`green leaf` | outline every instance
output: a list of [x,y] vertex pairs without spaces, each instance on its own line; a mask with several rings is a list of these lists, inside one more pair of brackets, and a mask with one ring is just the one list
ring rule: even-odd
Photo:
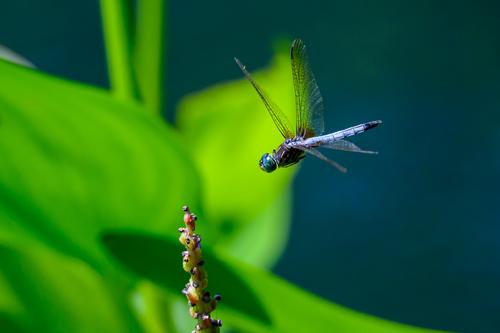
[[[112,288],[93,270],[87,265],[80,261],[69,259],[41,248],[20,248],[12,245],[0,244],[0,277],[8,283],[26,312],[30,314],[29,320],[26,316],[14,315],[11,308],[0,308],[0,332],[52,332],[57,333],[114,332],[118,333],[129,332],[140,332],[139,326],[132,320],[133,316],[121,298],[116,296],[111,292]],[[3,294],[6,286],[0,284],[0,290]]]
[[[220,293],[224,299],[219,306],[216,316],[232,327],[244,332],[347,332],[392,332],[396,333],[413,332],[434,332],[430,330],[417,328],[384,320],[356,312],[328,302],[306,292],[289,283],[266,272],[229,258],[224,255],[211,253],[204,245],[203,256],[209,276],[209,290],[213,293]],[[152,236],[120,232],[106,234],[104,244],[109,250],[122,264],[133,272],[154,282],[172,291],[180,289],[189,278],[181,268],[181,261],[178,255],[182,249],[177,241],[172,239],[162,239]],[[148,265],[143,262],[146,257],[157,265]],[[318,271],[318,279],[321,284],[326,282]]]
[[282,195],[277,197],[275,201],[261,212],[259,215],[250,222],[241,227],[238,233],[224,244],[222,250],[226,250],[235,257],[242,258],[246,263],[265,268],[272,267],[276,261],[286,248],[291,220],[291,207],[292,195],[290,190],[284,190]]
[[29,321],[25,306],[21,303],[12,287],[11,286],[9,281],[2,275],[0,270],[0,331],[5,332],[26,332],[26,325]]
[[[281,169],[272,174],[267,174],[259,169],[258,163],[262,154],[276,148],[283,140],[256,92],[234,64],[235,74],[242,76],[240,80],[218,85],[184,98],[178,108],[178,125],[193,153],[193,158],[197,164],[202,175],[203,196],[207,217],[218,225],[217,244],[233,254],[255,264],[269,266],[278,258],[283,247],[274,245],[286,243],[287,235],[285,226],[289,223],[290,197],[284,193],[289,187],[296,168]],[[280,49],[268,70],[255,72],[255,78],[274,100],[290,118],[294,119],[294,99],[288,50],[288,46]],[[253,242],[255,234],[272,234],[274,239],[261,240],[258,246],[241,248],[238,244],[245,238],[245,243]],[[255,221],[266,214],[281,219],[264,224]],[[259,223],[259,229],[251,225],[252,223]],[[283,196],[289,199],[283,201]]]
[[101,90],[61,80],[27,69],[0,61],[0,157],[0,234],[21,242],[35,241],[42,242],[70,256],[76,256],[95,264],[106,260],[98,241],[103,228],[118,227],[162,233],[168,230],[176,231],[181,206],[188,203],[194,208],[199,207],[198,177],[193,165],[175,133],[165,124],[136,105],[119,102]]
[[15,333],[27,333],[29,332],[19,320],[16,320],[4,313],[0,312],[0,328],[2,332]]

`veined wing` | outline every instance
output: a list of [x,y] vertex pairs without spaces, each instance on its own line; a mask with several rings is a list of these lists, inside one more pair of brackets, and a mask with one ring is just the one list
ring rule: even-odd
[[313,148],[309,148],[304,146],[298,145],[294,145],[294,148],[299,149],[322,160],[326,162],[340,171],[340,172],[345,173],[347,172],[347,169],[338,163],[334,161],[329,159],[320,152],[317,150]]
[[276,126],[284,138],[293,138],[293,134],[291,130],[290,122],[286,116],[276,104],[270,100],[270,99],[263,89],[259,86],[246,69],[246,67],[236,58],[234,58],[241,70],[252,85],[258,93],[270,115]]
[[355,152],[359,153],[374,154],[378,154],[378,152],[374,151],[367,151],[360,148],[358,146],[351,142],[346,140],[340,140],[324,145],[320,146],[323,147],[337,150]]
[[296,113],[296,127],[297,135],[304,137],[309,137],[321,135],[324,131],[323,106],[323,100],[313,74],[310,68],[308,61],[305,44],[299,39],[294,39],[291,49],[291,59],[293,79],[295,93]]

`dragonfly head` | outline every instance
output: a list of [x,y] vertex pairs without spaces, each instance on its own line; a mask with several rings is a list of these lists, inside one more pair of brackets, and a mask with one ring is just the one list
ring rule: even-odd
[[264,171],[269,173],[272,172],[277,169],[277,164],[272,154],[266,153],[261,157],[259,164],[260,168]]

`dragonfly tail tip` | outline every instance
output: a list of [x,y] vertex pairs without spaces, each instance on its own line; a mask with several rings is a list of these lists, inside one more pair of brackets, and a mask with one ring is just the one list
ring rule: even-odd
[[379,120],[375,120],[377,121],[371,121],[365,124],[365,130],[368,130],[376,127],[383,122]]

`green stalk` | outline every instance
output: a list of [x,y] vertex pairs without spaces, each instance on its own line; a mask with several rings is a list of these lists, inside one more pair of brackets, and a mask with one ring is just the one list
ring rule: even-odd
[[137,4],[137,9],[134,54],[134,62],[139,91],[143,102],[147,109],[156,114],[160,114],[164,103],[163,96],[163,71],[165,60],[165,26],[164,22],[165,10],[165,0],[139,0]]
[[133,100],[137,99],[137,93],[133,67],[132,52],[132,40],[130,23],[131,7],[127,0],[101,0],[100,3],[105,46],[106,50],[109,78],[112,92],[120,99],[125,100]]

